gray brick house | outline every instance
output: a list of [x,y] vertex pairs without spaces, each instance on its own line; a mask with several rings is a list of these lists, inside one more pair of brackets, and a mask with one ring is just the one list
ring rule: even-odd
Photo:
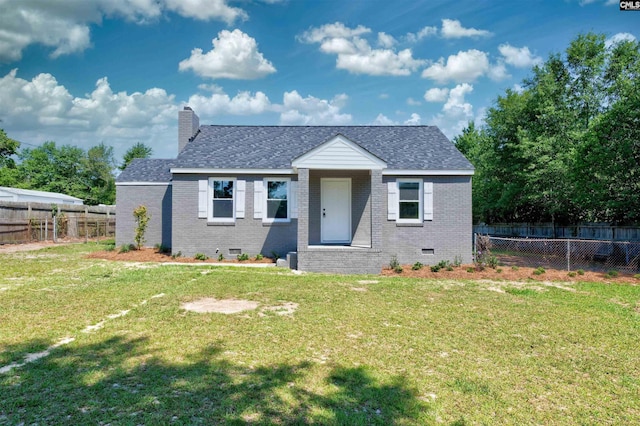
[[351,273],[377,273],[395,256],[403,263],[433,264],[458,257],[465,263],[471,261],[472,247],[471,183],[474,167],[435,126],[250,126],[200,125],[197,115],[187,106],[179,114],[179,153],[176,159],[163,160],[157,159],[134,160],[117,178],[117,218],[116,241],[118,245],[132,242],[135,228],[132,212],[138,205],[145,204],[152,215],[146,238],[148,245],[162,244],[185,256],[203,253],[215,258],[220,252],[228,259],[240,253],[286,256],[297,252],[297,269],[309,271]]

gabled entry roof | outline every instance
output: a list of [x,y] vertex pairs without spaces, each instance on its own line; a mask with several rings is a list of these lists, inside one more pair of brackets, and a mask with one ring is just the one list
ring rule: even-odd
[[386,162],[361,147],[342,135],[337,135],[324,143],[316,147],[292,161],[292,167],[297,168],[321,169],[332,170],[330,169],[355,170],[380,169],[386,168]]

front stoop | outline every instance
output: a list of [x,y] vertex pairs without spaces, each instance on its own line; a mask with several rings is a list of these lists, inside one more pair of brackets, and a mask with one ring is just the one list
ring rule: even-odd
[[281,258],[276,261],[276,266],[279,267],[287,268],[292,269],[297,269],[298,267],[297,252],[291,252],[287,253],[286,258]]

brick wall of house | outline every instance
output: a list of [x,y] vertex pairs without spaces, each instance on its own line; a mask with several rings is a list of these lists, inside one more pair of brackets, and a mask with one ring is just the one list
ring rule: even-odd
[[171,185],[118,185],[116,193],[116,209],[117,213],[116,228],[116,245],[130,244],[134,242],[135,229],[136,225],[133,212],[139,205],[145,205],[151,218],[148,224],[145,236],[145,246],[154,246],[158,243],[171,248],[171,214],[172,196]]
[[260,219],[254,219],[254,211],[253,207],[254,197],[254,181],[258,180],[262,181],[265,176],[237,176],[246,181],[245,212],[245,218],[236,218],[235,223],[231,225],[227,224],[209,223],[206,218],[198,218],[198,179],[207,179],[207,176],[178,174],[173,177],[173,210],[172,249],[174,253],[180,251],[182,255],[191,257],[198,253],[203,253],[210,257],[217,257],[218,253],[222,253],[226,259],[237,256],[229,251],[237,249],[252,256],[260,253],[271,258],[273,251],[283,258],[288,251],[295,251],[297,238],[297,220],[293,219],[287,223],[266,224]]
[[[424,264],[433,265],[442,260],[448,260],[453,262],[455,257],[459,256],[463,263],[470,263],[472,259],[472,219],[471,176],[428,176],[423,180],[433,182],[433,200],[434,212],[432,221],[425,221],[417,226],[412,224],[400,224],[386,219],[387,205],[386,189],[382,201],[384,214],[383,223],[383,252],[382,256],[384,264],[388,264],[392,256],[396,255],[399,261],[406,264],[420,262]],[[385,176],[383,180],[385,188],[387,182],[393,181],[395,177]],[[422,249],[433,250],[433,254],[423,254]]]

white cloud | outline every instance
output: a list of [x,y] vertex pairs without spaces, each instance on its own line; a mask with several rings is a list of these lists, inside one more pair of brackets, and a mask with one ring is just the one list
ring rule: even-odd
[[469,121],[474,119],[473,107],[470,103],[466,101],[465,97],[473,91],[473,86],[469,84],[465,83],[456,86],[449,91],[447,101],[443,106],[441,112],[437,114],[432,118],[431,123],[437,125],[447,137],[452,138],[466,127]]
[[372,125],[377,125],[386,126],[397,125],[398,123],[390,119],[381,113],[380,113],[372,123]]
[[62,1],[40,0],[20,0],[14,1],[0,0],[0,62],[9,62],[21,60],[23,49],[33,44],[40,44],[52,49],[50,56],[54,58],[83,51],[91,46],[90,29],[91,24],[100,24],[105,17],[115,17],[138,23],[144,23],[159,19],[163,13],[174,12],[188,18],[203,20],[221,20],[230,24],[237,19],[246,19],[247,15],[242,9],[234,8],[227,5],[227,0],[68,0]]
[[491,79],[495,81],[501,81],[509,78],[512,76],[508,72],[504,63],[501,59],[497,63],[490,66],[487,72],[487,76]]
[[396,43],[396,41],[394,37],[383,32],[379,32],[381,33],[378,33],[378,45],[379,45],[384,48],[392,48]]
[[524,92],[525,88],[521,85],[516,83],[515,85],[514,83],[512,90],[520,94]]
[[255,79],[263,77],[276,71],[275,67],[258,50],[256,40],[239,30],[235,28],[232,32],[225,30],[221,31],[212,41],[213,47],[211,51],[203,54],[202,49],[198,48],[193,49],[189,58],[179,62],[179,71],[185,71],[190,69],[200,76],[212,78],[245,79]]
[[424,99],[428,102],[443,102],[447,99],[449,92],[449,88],[432,88],[427,90],[424,95]]
[[484,30],[480,30],[473,28],[463,28],[459,20],[443,19],[442,20],[441,36],[444,38],[452,38],[475,37],[485,37],[493,35],[491,32]]
[[533,55],[530,51],[528,47],[525,46],[520,48],[514,47],[507,43],[499,45],[498,49],[507,64],[520,68],[531,67],[535,65],[540,65],[543,61],[541,57]]
[[380,99],[389,99],[390,95],[386,93],[382,93],[377,97]]
[[633,35],[629,33],[617,33],[605,41],[605,46],[608,48],[618,43],[625,41],[629,41],[633,42],[636,41],[636,37]]
[[417,42],[429,36],[438,34],[438,28],[434,26],[425,26],[420,30],[416,33],[408,33],[405,37],[408,42],[413,43]]
[[412,106],[420,106],[421,104],[421,102],[410,97],[410,98],[407,99],[406,104]]
[[166,129],[175,127],[177,107],[174,96],[159,88],[152,88],[142,92],[113,92],[107,78],[98,79],[94,91],[82,97],[75,97],[50,74],[41,73],[29,81],[18,77],[15,69],[0,79],[0,115],[3,119],[3,127],[13,138],[31,143],[40,143],[50,139],[62,144],[73,144],[86,149],[102,141],[114,147],[117,155],[124,153],[125,148],[138,141],[143,141],[153,147],[155,152],[164,152],[166,148],[156,149],[156,145],[161,145],[170,140],[169,152],[175,152],[173,137],[168,138],[166,134],[173,134]]
[[454,55],[449,56],[445,64],[444,58],[440,58],[437,62],[424,70],[422,74],[422,78],[430,78],[440,83],[444,83],[450,80],[456,82],[472,82],[489,71],[489,61],[486,53],[475,49],[465,51],[461,51]]
[[165,0],[167,9],[176,12],[182,16],[207,21],[212,19],[225,21],[227,24],[231,24],[238,19],[244,20],[248,19],[248,15],[244,10],[227,5],[225,0]]
[[410,49],[406,49],[396,52],[392,47],[395,43],[395,39],[384,33],[378,33],[378,43],[386,48],[380,49],[373,49],[367,40],[360,37],[371,32],[369,28],[361,26],[352,29],[339,22],[332,24],[327,24],[317,28],[311,28],[298,37],[299,41],[306,43],[315,43],[320,44],[320,50],[325,53],[337,55],[336,64],[337,69],[344,69],[354,74],[404,76],[409,75],[424,64],[423,60],[414,59]]
[[210,117],[227,114],[236,115],[256,115],[273,110],[273,106],[265,94],[259,91],[254,94],[246,91],[242,91],[232,98],[224,92],[213,93],[209,96],[204,96],[199,94],[195,94],[190,97],[187,104],[201,117]]
[[348,98],[345,94],[336,95],[332,100],[325,100],[316,98],[312,96],[303,97],[295,90],[291,92],[285,92],[283,96],[283,104],[275,108],[280,114],[280,123],[287,125],[321,125],[325,124],[340,125],[350,124],[352,120],[352,115],[341,113],[341,110],[345,105]]
[[402,123],[405,125],[420,125],[421,123],[421,119],[420,115],[416,113],[412,113],[410,118],[404,121],[406,122]]

